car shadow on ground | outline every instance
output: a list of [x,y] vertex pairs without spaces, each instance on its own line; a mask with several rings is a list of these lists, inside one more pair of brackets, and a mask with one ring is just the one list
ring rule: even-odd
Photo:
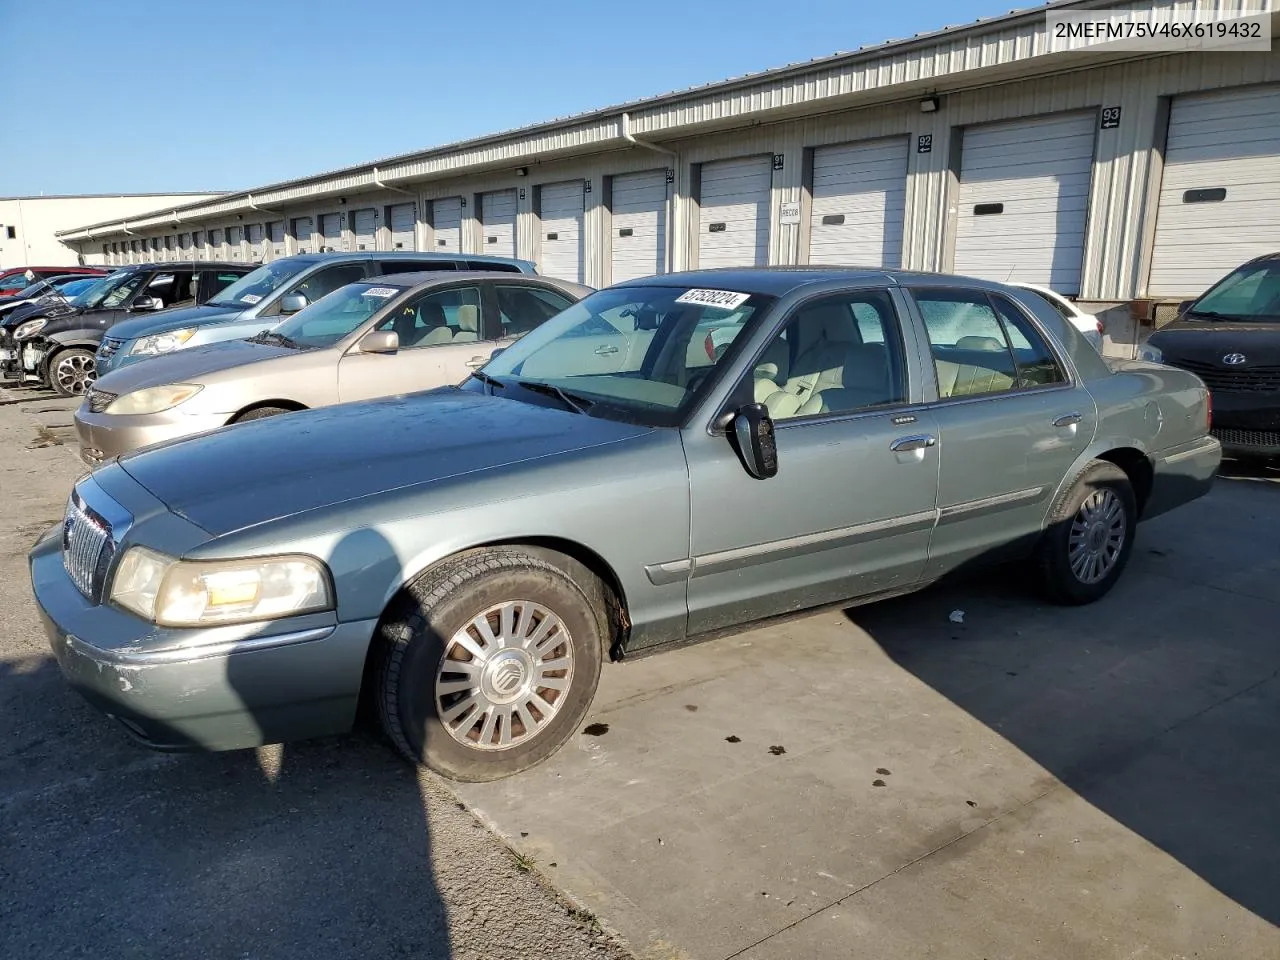
[[[1179,861],[1222,893],[1271,923],[1280,923],[1280,816],[1276,816],[1280,782],[1276,745],[1280,740],[1280,655],[1273,621],[1280,608],[1257,595],[1233,595],[1223,588],[1185,585],[1168,573],[1170,563],[1195,564],[1196,557],[1168,557],[1163,538],[1142,528],[1127,574],[1109,597],[1089,607],[1054,607],[1038,599],[1025,572],[1003,568],[903,598],[847,611],[848,618],[869,634],[894,661],[1024,752],[1079,796]],[[1168,599],[1152,606],[1153,589]]]
[[434,875],[426,802],[416,772],[369,735],[359,735],[220,754],[163,754],[140,748],[69,689],[52,659],[0,662],[0,714],[24,713],[26,721],[0,754],[0,888],[0,955],[9,960],[80,956],[125,957],[381,958],[405,956],[435,960],[453,958],[448,915]]

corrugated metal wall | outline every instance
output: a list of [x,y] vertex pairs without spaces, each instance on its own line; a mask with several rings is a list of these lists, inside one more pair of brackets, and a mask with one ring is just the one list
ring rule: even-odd
[[[482,160],[503,165],[483,172],[452,175],[443,159],[414,161],[395,175],[433,177],[418,184],[418,227],[427,250],[436,249],[428,212],[433,198],[464,197],[461,242],[463,252],[486,252],[477,214],[478,196],[503,189],[516,191],[515,254],[535,260],[539,244],[533,192],[542,184],[581,179],[588,185],[583,224],[585,282],[599,287],[611,282],[610,217],[605,188],[606,177],[669,166],[673,177],[668,242],[672,269],[690,264],[700,215],[690,187],[698,164],[738,157],[769,154],[773,167],[769,209],[768,258],[772,264],[802,263],[807,244],[805,162],[812,148],[896,136],[909,138],[903,221],[902,266],[946,271],[954,261],[961,134],[965,126],[1070,111],[1120,107],[1119,124],[1096,131],[1080,289],[1081,300],[1126,300],[1142,294],[1149,261],[1168,100],[1181,93],[1280,81],[1280,50],[1264,54],[1182,54],[1086,68],[1039,78],[983,83],[978,76],[970,89],[941,93],[937,112],[921,113],[918,92],[905,93],[902,102],[861,107],[853,103],[829,113],[721,130],[739,112],[778,106],[797,113],[814,97],[858,94],[886,83],[989,67],[1009,73],[1011,60],[1028,55],[1030,40],[1013,30],[994,46],[975,42],[940,53],[933,66],[883,64],[875,75],[834,70],[826,77],[809,76],[783,92],[744,89],[639,112],[632,117],[631,129],[637,137],[663,135],[674,157],[625,144],[616,123],[593,126],[578,139],[546,135],[545,148],[596,152],[520,166],[501,162],[516,155],[519,139],[473,151],[465,166]],[[325,199],[299,193],[292,203],[272,197],[273,207],[291,220],[332,211],[339,193],[353,208],[405,203],[404,194],[364,189],[358,174],[327,182]],[[214,229],[227,225],[202,214],[201,222]]]

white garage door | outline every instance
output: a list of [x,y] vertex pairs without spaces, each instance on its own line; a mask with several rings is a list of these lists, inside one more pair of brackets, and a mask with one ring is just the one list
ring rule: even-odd
[[312,217],[293,218],[292,225],[292,234],[295,241],[296,253],[306,253],[314,251],[314,226]]
[[239,226],[233,226],[228,229],[228,238],[230,257],[233,261],[239,261],[244,259],[243,240],[243,227]]
[[176,239],[174,235],[166,235],[164,239],[164,258],[167,260],[173,260],[177,257]]
[[612,180],[611,210],[612,284],[665,272],[665,262],[668,191],[665,169],[615,176]]
[[830,146],[815,149],[813,157],[811,219],[809,249],[809,263],[816,264],[862,265],[897,269],[901,264],[908,150],[906,137]]
[[179,235],[179,249],[180,255],[183,260],[190,260],[194,259],[192,247],[191,234],[187,233],[183,233]]
[[512,190],[505,190],[481,194],[481,203],[482,247],[480,252],[487,255],[515,257],[516,192]]
[[210,259],[226,261],[228,255],[224,228],[215,228],[209,232],[210,254]]
[[199,260],[208,260],[209,257],[205,233],[201,231],[193,232],[193,239],[194,259]]
[[355,250],[360,251],[372,251],[376,249],[377,214],[375,208],[367,208],[354,211],[352,216]]
[[1150,296],[1188,297],[1198,295],[1237,266],[1253,257],[1280,250],[1280,87],[1264,87],[1238,91],[1177,98],[1172,102],[1151,269],[1147,291]]
[[461,197],[432,200],[432,222],[434,230],[436,250],[440,252],[461,253],[461,235],[462,213]]
[[584,205],[584,181],[576,180],[562,183],[542,185],[539,189],[539,207],[541,234],[541,250],[538,267],[539,274],[580,283],[584,278],[583,231]]
[[330,213],[320,215],[321,252],[337,252],[344,250],[343,243],[342,219],[340,213]]
[[768,250],[772,175],[770,157],[764,156],[706,163],[701,167],[699,234],[699,268],[764,265],[768,264]]
[[1043,285],[1067,295],[1079,294],[1097,114],[1090,111],[967,128],[963,134],[954,273],[996,280],[1014,280]]
[[268,241],[270,248],[270,255],[273,258],[286,256],[286,242],[284,221],[275,221],[268,224],[267,229]]
[[249,255],[252,260],[266,260],[266,255],[265,244],[264,240],[265,234],[264,226],[261,224],[251,224],[248,228],[248,238],[250,251]]
[[392,250],[402,250],[411,251],[416,249],[416,237],[415,233],[416,219],[416,203],[405,203],[391,206],[389,210],[390,241]]

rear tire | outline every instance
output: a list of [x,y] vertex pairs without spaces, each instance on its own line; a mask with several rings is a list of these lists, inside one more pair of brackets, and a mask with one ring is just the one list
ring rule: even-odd
[[1116,464],[1094,459],[1080,473],[1070,487],[1060,495],[1050,514],[1048,526],[1037,549],[1037,568],[1042,591],[1054,602],[1069,605],[1081,605],[1094,602],[1107,594],[1118,580],[1128,562],[1133,546],[1137,520],[1136,498],[1127,475]]
[[96,363],[94,353],[84,348],[69,348],[54,355],[47,368],[49,385],[61,397],[83,396],[96,379]]
[[276,406],[266,406],[253,409],[241,414],[234,418],[231,422],[236,423],[248,422],[287,413],[294,412],[290,409]]
[[453,780],[475,782],[497,780],[525,770],[553,755],[571,737],[588,710],[597,687],[602,658],[601,622],[584,589],[553,563],[519,547],[502,547],[464,554],[443,562],[408,585],[404,596],[384,618],[374,672],[374,698],[384,732],[405,757]]

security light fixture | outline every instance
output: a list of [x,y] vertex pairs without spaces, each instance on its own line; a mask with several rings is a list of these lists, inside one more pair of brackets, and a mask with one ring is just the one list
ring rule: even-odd
[[939,97],[931,95],[924,98],[919,101],[920,111],[923,113],[929,113],[936,112],[939,108]]
[[523,177],[527,176],[528,172],[527,167],[520,167],[515,169],[515,175],[519,177]]

